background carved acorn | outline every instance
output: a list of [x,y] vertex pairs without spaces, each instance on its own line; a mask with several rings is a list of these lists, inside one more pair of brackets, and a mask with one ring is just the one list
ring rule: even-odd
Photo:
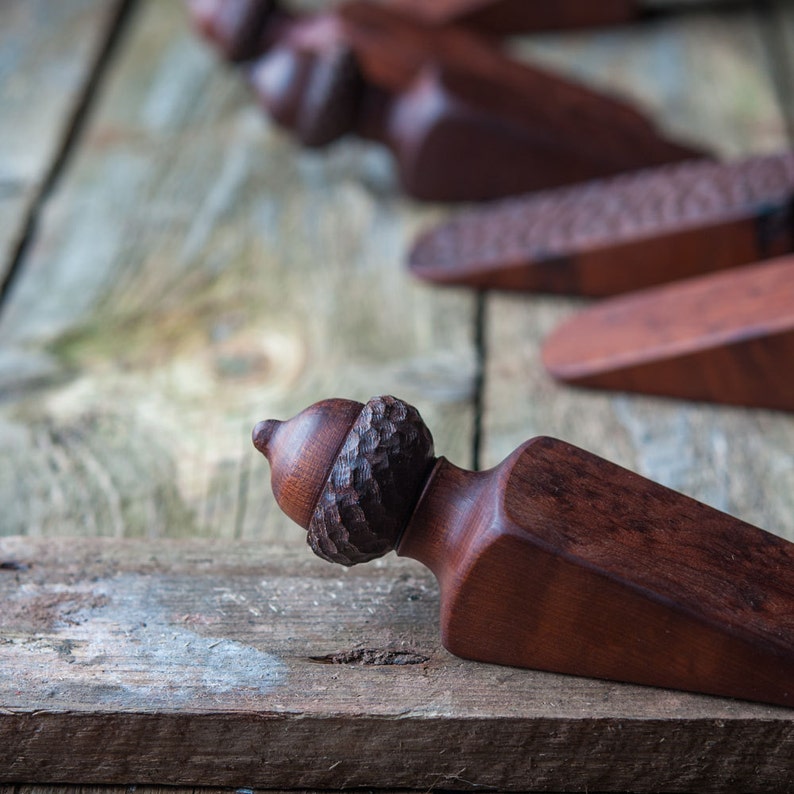
[[308,147],[320,147],[330,143],[353,129],[364,88],[364,81],[353,50],[342,42],[334,43],[317,50],[299,48],[289,43],[275,45],[248,69],[248,78],[260,104],[276,123],[293,132],[301,144]]
[[280,508],[307,531],[309,545],[321,558],[348,566],[376,558],[395,548],[416,504],[422,487],[435,461],[432,436],[415,408],[392,396],[379,396],[364,404],[348,400],[332,399],[316,403],[288,421],[267,420],[259,423],[253,431],[253,443],[270,461],[272,487]]

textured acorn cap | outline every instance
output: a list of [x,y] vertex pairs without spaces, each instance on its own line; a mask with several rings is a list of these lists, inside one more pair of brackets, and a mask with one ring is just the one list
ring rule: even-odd
[[273,491],[282,510],[308,531],[307,541],[318,555],[329,561],[349,565],[374,559],[394,548],[411,515],[434,460],[432,436],[415,408],[394,397],[383,396],[371,399],[366,405],[348,400],[326,400],[311,406],[286,423],[270,420],[258,423],[253,434],[254,445],[270,460]]

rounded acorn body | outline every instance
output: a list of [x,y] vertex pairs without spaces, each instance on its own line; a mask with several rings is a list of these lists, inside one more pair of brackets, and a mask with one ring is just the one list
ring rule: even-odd
[[273,489],[282,508],[308,530],[309,543],[322,558],[348,565],[372,559],[393,549],[430,567],[441,590],[441,631],[444,645],[456,655],[477,660],[749,699],[794,706],[794,545],[562,441],[541,437],[526,442],[496,468],[482,472],[468,472],[433,454],[433,442],[416,409],[392,397],[378,397],[365,404],[336,399],[318,403],[286,423],[261,422],[254,431],[254,444],[271,460]]

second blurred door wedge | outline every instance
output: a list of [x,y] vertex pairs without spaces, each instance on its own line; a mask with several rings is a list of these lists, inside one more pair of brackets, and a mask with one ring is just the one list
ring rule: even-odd
[[484,200],[704,156],[701,149],[671,140],[634,106],[547,71],[511,58],[495,40],[464,27],[430,25],[390,5],[362,0],[347,0],[316,14],[296,14],[272,0],[191,0],[193,22],[226,58],[244,61],[243,70],[265,112],[306,146],[323,146],[349,133],[386,145],[393,153],[402,187],[409,195],[426,200]]
[[794,256],[788,256],[603,301],[573,317],[546,340],[543,350],[543,363],[554,377],[575,385],[737,405],[794,411]]
[[568,187],[546,190],[466,211],[433,228],[419,238],[409,256],[409,266],[416,276],[441,284],[533,292],[544,292],[600,297],[635,290],[712,271],[738,266],[794,251],[794,151],[724,163],[702,160],[645,170]]
[[391,5],[433,25],[460,25],[493,35],[505,35],[513,33],[572,29],[627,24],[660,14],[730,7],[753,7],[753,0],[648,0],[525,0],[390,0]]

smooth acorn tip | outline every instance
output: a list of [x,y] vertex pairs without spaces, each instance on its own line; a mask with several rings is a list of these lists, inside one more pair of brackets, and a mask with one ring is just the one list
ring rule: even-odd
[[271,471],[271,486],[280,508],[300,526],[307,529],[341,447],[364,405],[350,400],[331,399],[318,402],[286,421],[270,419],[259,422],[252,431],[253,445],[268,459]]
[[254,428],[252,434],[252,439],[254,447],[267,458],[269,459],[269,444],[276,430],[281,423],[279,420],[269,419],[258,422]]

